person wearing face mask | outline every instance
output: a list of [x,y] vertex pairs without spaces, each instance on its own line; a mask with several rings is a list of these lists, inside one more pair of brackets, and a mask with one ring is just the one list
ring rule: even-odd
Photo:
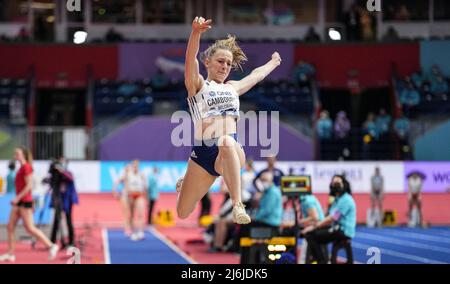
[[271,156],[267,157],[267,167],[259,172],[253,180],[253,185],[256,190],[260,192],[264,190],[261,185],[260,183],[261,181],[261,177],[264,173],[269,172],[272,174],[274,184],[279,187],[281,183],[281,177],[285,175],[284,174],[282,170],[276,167],[276,157],[274,156]]
[[[260,183],[263,190],[256,195],[260,195],[259,202],[253,222],[247,226],[243,226],[241,237],[250,236],[251,228],[270,228],[272,232],[271,235],[276,236],[282,221],[283,207],[281,190],[274,182],[274,177],[272,172],[266,171],[260,177]],[[247,263],[249,260],[250,253],[248,248],[241,248],[241,264]],[[267,252],[260,250],[255,255],[256,262],[260,260],[263,253]]]
[[309,226],[303,229],[302,233],[305,237],[310,247],[314,259],[319,263],[326,263],[326,258],[323,254],[321,246],[336,241],[342,241],[354,238],[356,227],[356,205],[351,193],[350,185],[344,176],[340,175],[334,175],[330,185],[330,195],[335,197],[334,201],[331,206],[329,211],[329,215],[317,223]]
[[278,230],[282,220],[283,205],[282,204],[282,195],[281,191],[279,187],[275,185],[273,175],[271,172],[265,172],[260,176],[261,185],[265,188],[259,201],[259,205],[256,211],[255,220],[251,227],[271,227],[274,231]]

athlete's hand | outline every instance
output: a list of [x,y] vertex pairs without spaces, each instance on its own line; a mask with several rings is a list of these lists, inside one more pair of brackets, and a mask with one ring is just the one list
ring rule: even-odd
[[206,20],[202,17],[195,17],[195,18],[192,23],[192,30],[197,32],[202,33],[208,30],[212,27],[211,24],[212,20],[210,19]]
[[278,52],[274,52],[272,55],[272,61],[274,61],[277,65],[277,66],[281,64],[281,60],[282,61],[279,53]]
[[17,206],[17,205],[19,202],[20,201],[16,198],[15,197],[12,201],[11,199],[11,205],[16,206]]

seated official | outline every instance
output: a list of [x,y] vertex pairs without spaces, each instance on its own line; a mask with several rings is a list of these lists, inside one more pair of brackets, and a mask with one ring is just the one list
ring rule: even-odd
[[326,263],[326,259],[321,248],[322,245],[337,241],[343,241],[351,239],[355,236],[356,224],[356,205],[351,193],[350,185],[343,175],[335,175],[332,179],[330,186],[330,195],[334,196],[335,200],[331,206],[328,216],[321,221],[313,225],[306,227],[302,232],[306,239],[310,247],[313,258],[319,263]]
[[[302,195],[299,197],[302,215],[302,219],[299,220],[298,225],[303,228],[309,226],[314,225],[321,221],[325,218],[322,208],[317,198],[311,194],[306,195]],[[310,263],[310,253],[308,253],[308,245],[306,240],[303,240],[301,252],[300,257],[300,263]]]
[[251,227],[272,227],[276,232],[281,224],[283,209],[282,200],[282,196],[280,188],[274,184],[274,180],[272,172],[264,172],[260,177],[261,182],[264,189],[259,203],[254,220],[251,224]]
[[301,195],[299,199],[300,199],[300,202],[302,214],[302,218],[299,222],[299,226],[304,227],[310,226],[316,224],[324,219],[324,214],[321,206],[318,200],[314,195],[310,194],[308,195]]
[[[278,235],[280,225],[282,221],[283,209],[282,194],[280,188],[274,184],[274,177],[272,172],[266,170],[259,178],[263,191],[256,194],[262,197],[259,200],[255,215],[252,222],[248,225],[241,226],[241,237],[250,237],[253,230],[257,228],[271,228],[271,237]],[[250,252],[251,248],[249,247],[245,247],[241,249],[241,264],[253,263],[254,264],[263,263],[268,258],[264,255],[268,254],[267,247],[268,246],[258,247],[256,251]]]

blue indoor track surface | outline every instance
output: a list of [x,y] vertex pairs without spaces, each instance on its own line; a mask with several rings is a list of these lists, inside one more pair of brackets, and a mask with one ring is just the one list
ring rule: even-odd
[[145,232],[145,239],[138,241],[133,241],[125,235],[123,229],[108,229],[107,234],[108,238],[109,254],[111,264],[189,264],[191,262],[179,252],[173,249],[167,244],[155,235],[151,230]]
[[[450,227],[433,227],[425,229],[419,228],[397,227],[388,227],[379,229],[375,228],[358,227],[355,238],[352,241],[353,253],[355,262],[365,264],[370,259],[372,255],[367,255],[367,248],[374,247],[380,249],[381,253],[381,264],[441,264],[450,263]],[[345,253],[342,249],[338,255],[345,258]]]

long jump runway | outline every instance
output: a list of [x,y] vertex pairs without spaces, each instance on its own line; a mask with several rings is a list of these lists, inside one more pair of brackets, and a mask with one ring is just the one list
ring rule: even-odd
[[104,246],[106,263],[117,264],[189,264],[196,263],[164,237],[154,230],[150,229],[145,232],[145,239],[138,241],[131,241],[124,233],[122,229],[107,229],[104,234],[104,242],[108,242]]

